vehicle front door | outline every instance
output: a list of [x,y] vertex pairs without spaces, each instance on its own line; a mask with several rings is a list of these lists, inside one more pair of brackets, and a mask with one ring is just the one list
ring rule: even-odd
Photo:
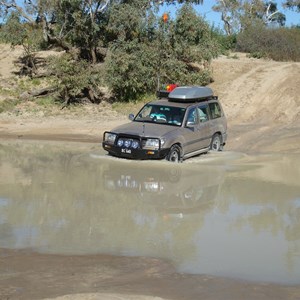
[[194,106],[188,109],[186,113],[185,123],[185,127],[184,140],[185,138],[184,150],[185,154],[193,152],[199,150],[200,146],[199,131],[199,117],[197,112],[197,108],[198,107]]

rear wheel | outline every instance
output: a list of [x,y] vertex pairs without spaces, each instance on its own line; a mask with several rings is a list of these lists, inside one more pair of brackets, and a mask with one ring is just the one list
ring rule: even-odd
[[177,145],[173,145],[170,150],[167,156],[166,157],[167,160],[171,162],[181,162],[181,148]]
[[215,151],[222,151],[223,147],[222,139],[221,135],[216,133],[216,134],[213,135],[210,147],[210,150]]

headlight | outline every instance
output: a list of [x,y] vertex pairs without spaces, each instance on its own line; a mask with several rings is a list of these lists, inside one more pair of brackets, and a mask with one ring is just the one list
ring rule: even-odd
[[160,146],[160,140],[158,139],[147,139],[145,142],[145,143],[143,147],[145,149],[158,150]]
[[114,144],[115,140],[117,136],[116,134],[108,132],[106,132],[104,136],[104,141],[110,143],[110,144]]

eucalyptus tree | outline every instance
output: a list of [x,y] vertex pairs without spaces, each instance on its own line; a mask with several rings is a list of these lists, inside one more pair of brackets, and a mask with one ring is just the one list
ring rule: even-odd
[[99,60],[103,59],[103,53],[96,48],[103,42],[105,35],[105,28],[108,18],[107,13],[111,4],[119,1],[113,0],[34,0],[36,1],[24,0],[23,2],[12,0],[2,0],[0,3],[0,11],[3,17],[13,12],[17,12],[25,23],[39,24],[42,29],[44,41],[48,44],[60,47],[68,52],[78,52],[83,57],[94,63]]
[[299,13],[300,11],[300,0],[287,0],[289,1],[285,1],[284,0],[283,5],[286,7],[290,9],[294,9],[298,11]]
[[146,13],[143,9],[138,12],[143,3],[147,5],[147,1],[136,0],[124,6],[117,6],[111,12],[110,22],[108,27],[115,38],[111,44],[106,68],[107,74],[107,81],[118,96],[123,99],[132,99],[149,92],[153,92],[159,87],[160,83],[199,84],[207,84],[211,79],[209,69],[209,63],[212,57],[217,55],[218,49],[217,43],[212,40],[211,33],[209,26],[195,11],[191,5],[186,3],[178,10],[176,18],[162,18],[154,14],[150,8]]
[[[21,1],[11,0],[0,0],[0,15],[5,16],[12,12],[17,12],[24,21],[31,24],[38,23],[42,27],[44,41],[51,45],[59,46],[68,52],[76,50],[80,52],[80,56],[94,63],[103,60],[106,53],[104,48],[107,46],[107,38],[109,38],[109,29],[107,26],[109,20],[111,8],[114,6],[131,5],[135,0],[40,0],[25,0]],[[187,2],[198,4],[203,3],[203,1],[195,0],[180,0],[176,1],[172,0],[162,1],[150,0],[145,1],[141,0],[140,3],[141,8],[146,11],[152,5],[159,5],[163,2],[170,4]]]
[[[206,82],[208,76],[202,72],[196,73],[191,61],[196,58],[195,53],[200,53],[201,46],[206,44],[193,42],[189,46],[189,38],[183,39],[186,33],[181,36],[178,32],[184,28],[190,29],[184,26],[184,22],[195,22],[193,31],[197,24],[203,29],[196,16],[192,14],[177,21],[170,20],[166,25],[157,14],[157,9],[163,2],[171,5],[175,3],[190,4],[202,4],[204,1],[194,0],[163,1],[151,0],[26,0],[22,1],[10,0],[0,0],[0,9],[2,16],[7,16],[13,12],[17,12],[20,18],[20,24],[34,24],[39,28],[45,44],[63,48],[69,55],[54,63],[52,70],[56,75],[62,97],[67,104],[71,102],[79,91],[78,81],[74,79],[78,70],[85,69],[91,71],[83,73],[91,79],[80,81],[87,84],[88,95],[95,89],[94,72],[106,70],[105,84],[109,85],[116,94],[124,98],[131,99],[146,92],[153,91],[158,73],[161,71],[164,80],[177,80],[181,78],[183,82],[193,81]],[[96,67],[89,67],[79,62],[83,59]],[[104,62],[105,68],[97,68],[98,62]],[[91,99],[96,99],[98,94],[93,91]],[[198,41],[203,32],[198,28]],[[202,47],[204,53],[208,53],[208,47]],[[87,90],[80,84],[80,90]],[[203,56],[199,61],[206,60]],[[76,62],[81,64],[76,67]]]
[[285,15],[278,10],[277,3],[273,1],[253,0],[217,0],[215,5],[213,6],[213,10],[221,13],[221,18],[224,24],[224,29],[227,35],[232,35],[233,33],[237,33],[256,23],[260,23],[266,25],[273,24],[277,24],[281,26],[284,26],[286,20]]

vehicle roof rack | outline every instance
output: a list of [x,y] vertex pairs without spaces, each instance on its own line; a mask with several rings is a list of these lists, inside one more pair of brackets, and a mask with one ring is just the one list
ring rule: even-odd
[[168,94],[168,100],[171,102],[197,102],[205,100],[213,99],[217,99],[216,96],[213,96],[213,92],[211,88],[207,87],[199,86],[181,86],[183,87],[178,87],[176,88]]
[[163,98],[168,98],[168,96],[170,92],[166,90],[158,90],[160,91],[156,91],[158,92],[156,93],[158,98],[160,99]]

